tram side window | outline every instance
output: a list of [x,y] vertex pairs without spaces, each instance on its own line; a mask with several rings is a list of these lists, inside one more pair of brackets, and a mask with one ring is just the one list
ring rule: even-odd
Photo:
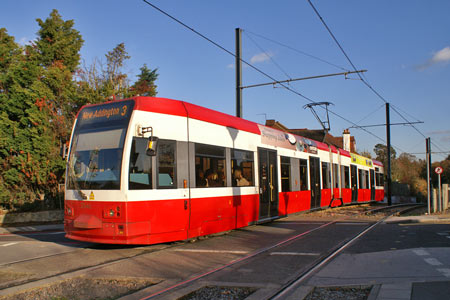
[[380,186],[380,173],[376,172],[375,175],[375,184],[376,186]]
[[370,187],[369,180],[369,171],[365,170],[364,172],[365,178],[365,187],[368,189]]
[[157,162],[158,160],[158,189],[171,188],[176,188],[176,168],[175,157],[176,145],[175,141],[167,141],[159,140],[157,152],[158,157]]
[[331,179],[330,168],[330,164],[326,162],[322,162],[322,188],[324,189],[328,189],[331,187],[330,183]]
[[360,169],[358,169],[358,173],[359,185],[359,189],[362,189],[366,188],[364,184],[365,183],[363,173],[364,175],[364,171]]
[[383,187],[384,185],[384,174],[382,173],[376,173],[376,186]]
[[232,186],[254,186],[254,156],[253,152],[241,150],[231,149],[231,164],[232,178],[233,178],[232,182]]
[[350,174],[349,167],[347,166],[341,166],[342,182],[341,181],[342,188],[350,188]]
[[130,155],[129,174],[129,189],[152,189],[152,158],[146,155],[147,146],[148,140],[147,138],[142,138],[134,137],[132,143],[131,151]]
[[290,158],[288,157],[283,157],[282,155],[281,160],[281,180],[282,192],[287,192],[291,191],[290,182]]
[[226,180],[226,167],[225,148],[221,147],[202,144],[195,144],[195,156],[196,178],[196,187],[222,187],[227,185]]
[[308,186],[307,177],[308,173],[307,172],[307,160],[303,159],[300,159],[300,189],[301,191],[308,190]]
[[339,186],[339,168],[338,164],[333,164],[333,188],[338,188]]

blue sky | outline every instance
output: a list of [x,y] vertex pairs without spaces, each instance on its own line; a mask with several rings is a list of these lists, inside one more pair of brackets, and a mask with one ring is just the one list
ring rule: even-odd
[[[415,126],[423,135],[431,137],[433,151],[450,151],[450,145],[450,17],[450,1],[442,0],[424,1],[410,0],[386,1],[312,1],[315,6],[358,69],[368,69],[364,75],[368,83],[408,120],[426,122]],[[65,20],[73,19],[85,42],[81,52],[83,60],[89,65],[95,58],[104,60],[104,54],[123,41],[131,58],[124,69],[133,81],[143,63],[159,69],[158,96],[182,100],[231,114],[235,114],[235,79],[234,58],[158,12],[140,0],[52,1],[3,0],[0,12],[0,27],[4,27],[22,44],[34,39],[38,30],[36,18],[46,19],[55,7]],[[243,58],[278,80],[341,72],[335,65],[348,70],[352,69],[306,0],[257,1],[253,0],[208,1],[204,0],[148,0],[234,53],[236,26],[243,29]],[[359,125],[385,123],[384,102],[358,80],[347,80],[342,76],[304,81],[289,84],[291,88],[317,102],[324,101],[332,102],[331,111]],[[275,119],[290,128],[321,128],[310,111],[302,108],[308,101],[280,87],[267,86],[243,90],[244,118],[263,124],[266,119]],[[425,151],[425,137],[409,126],[392,126],[392,143],[398,152],[421,153]],[[356,138],[358,151],[372,151],[375,144],[383,142],[359,129],[350,129]],[[271,81],[246,66],[243,70],[243,85],[249,85]],[[352,124],[330,114],[331,134],[338,135]],[[331,63],[325,63],[272,42],[259,36],[273,40]],[[385,141],[384,126],[367,129]],[[405,122],[395,111],[391,111],[391,122]],[[448,154],[433,154],[433,161],[444,159]]]

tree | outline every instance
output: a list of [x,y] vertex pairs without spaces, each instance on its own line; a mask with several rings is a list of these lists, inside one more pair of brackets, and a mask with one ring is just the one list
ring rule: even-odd
[[121,98],[130,96],[130,87],[127,74],[123,73],[122,70],[126,60],[130,58],[125,48],[125,43],[120,43],[112,50],[105,54],[106,60],[106,64],[96,58],[91,65],[84,64],[77,74],[78,94],[81,100],[79,104],[94,103],[100,103],[109,99],[113,99],[117,96]]
[[365,157],[368,158],[372,158],[372,156],[370,152],[366,150],[365,150],[361,152],[360,151],[360,155]]
[[[373,150],[376,156],[376,158],[375,159],[383,163],[385,172],[386,175],[386,173],[387,167],[386,169],[387,163],[387,146],[382,144],[377,144],[374,146],[374,150]],[[394,148],[392,146],[391,149],[391,163],[393,162],[396,156],[396,152]]]
[[69,72],[74,73],[79,65],[80,56],[79,52],[84,42],[79,32],[73,28],[74,24],[73,20],[64,21],[56,9],[54,9],[50,14],[50,15],[44,22],[40,19],[36,20],[41,28],[38,32],[38,38],[36,45],[41,55],[40,61],[41,65],[47,68],[55,64],[55,62],[60,62]]
[[107,60],[106,70],[105,74],[106,78],[106,88],[113,93],[109,96],[123,95],[127,91],[129,86],[127,76],[126,74],[121,72],[121,69],[124,65],[125,60],[130,58],[125,48],[125,43],[120,43],[111,51],[110,51],[105,55]]
[[427,192],[426,187],[426,180],[420,177],[421,171],[425,162],[417,159],[415,156],[407,153],[402,153],[398,158],[393,161],[392,168],[392,177],[393,181],[396,181],[404,184],[408,184],[412,195],[414,195],[420,198],[424,198]]
[[73,75],[78,63],[82,39],[78,31],[72,28],[74,21],[63,21],[57,11],[53,10],[49,17],[44,21],[36,19],[40,26],[36,42],[31,45],[21,47],[14,43],[13,38],[8,36],[5,29],[0,29],[2,63],[0,73],[1,78],[0,103],[2,110],[0,116],[0,178],[0,199],[4,205],[12,207],[49,195],[55,195],[59,184],[63,179],[65,163],[59,154],[61,140],[68,138],[74,114],[72,101],[75,97],[75,85]]
[[138,76],[138,80],[133,84],[131,94],[134,96],[149,96],[153,97],[157,94],[156,90],[157,86],[155,84],[156,79],[157,79],[159,74],[157,74],[157,68],[152,70],[149,69],[145,63],[144,66],[140,68],[141,73]]

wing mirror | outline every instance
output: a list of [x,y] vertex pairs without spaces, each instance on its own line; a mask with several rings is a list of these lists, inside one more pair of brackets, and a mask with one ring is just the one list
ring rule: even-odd
[[154,136],[150,136],[148,140],[148,144],[146,152],[147,157],[148,156],[156,156],[157,149],[159,138]]

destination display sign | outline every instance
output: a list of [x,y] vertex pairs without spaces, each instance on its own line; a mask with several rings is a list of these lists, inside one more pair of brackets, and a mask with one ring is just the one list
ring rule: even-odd
[[95,123],[120,123],[129,121],[134,104],[134,100],[128,100],[126,101],[108,102],[104,104],[86,107],[79,113],[78,117],[77,126],[83,126]]

